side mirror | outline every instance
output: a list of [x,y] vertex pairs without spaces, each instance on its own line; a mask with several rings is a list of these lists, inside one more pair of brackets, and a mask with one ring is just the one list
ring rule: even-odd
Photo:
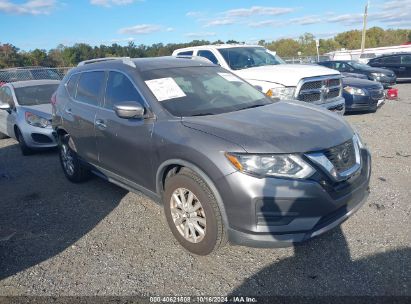
[[121,118],[128,119],[142,119],[144,116],[145,109],[137,102],[125,102],[114,106],[114,110],[117,116]]
[[261,92],[263,92],[263,88],[262,87],[258,85],[254,85],[254,88]]
[[9,112],[11,111],[11,108],[9,104],[5,103],[0,103],[0,110],[3,110]]

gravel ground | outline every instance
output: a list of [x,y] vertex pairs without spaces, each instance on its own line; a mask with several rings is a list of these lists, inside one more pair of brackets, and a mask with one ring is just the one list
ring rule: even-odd
[[373,173],[371,183],[371,194],[365,206],[339,228],[295,248],[277,249],[258,249],[227,245],[216,257],[198,257],[190,255],[177,244],[167,226],[162,209],[145,196],[133,194],[98,178],[81,185],[71,184],[64,178],[55,150],[23,158],[14,139],[0,140],[0,295],[229,295],[410,295],[411,227],[410,217],[411,203],[411,84],[398,85],[401,100],[388,102],[374,114],[350,115],[346,117],[359,131],[371,150],[373,157]]

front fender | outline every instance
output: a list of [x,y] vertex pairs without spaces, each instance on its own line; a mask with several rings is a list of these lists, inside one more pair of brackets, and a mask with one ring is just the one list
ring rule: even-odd
[[225,208],[223,202],[223,200],[215,184],[209,176],[201,169],[197,166],[190,162],[180,159],[169,159],[171,160],[164,161],[159,167],[156,174],[156,186],[157,192],[160,196],[163,188],[162,179],[165,172],[166,168],[171,165],[175,165],[182,166],[188,168],[194,172],[199,176],[205,181],[215,197],[219,207],[223,220],[225,226],[229,228],[228,220]]

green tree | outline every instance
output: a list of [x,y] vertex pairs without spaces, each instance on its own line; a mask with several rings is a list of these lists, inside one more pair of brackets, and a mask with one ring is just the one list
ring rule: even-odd
[[299,51],[301,50],[301,46],[298,41],[297,41],[293,39],[279,39],[281,40],[274,41],[265,45],[268,49],[274,51],[281,57],[293,57],[297,56]]

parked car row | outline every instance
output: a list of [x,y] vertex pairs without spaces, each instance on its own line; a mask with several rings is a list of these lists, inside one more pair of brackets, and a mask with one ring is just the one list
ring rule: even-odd
[[368,65],[354,61],[324,61],[317,64],[324,66],[329,68],[337,70],[341,72],[345,72],[365,75],[368,79],[374,81],[379,82],[383,84],[384,88],[388,88],[396,83],[396,76],[394,72],[390,70],[386,69],[372,67]]
[[47,68],[36,66],[31,67],[20,67],[4,69],[0,70],[0,86],[6,83],[21,81],[36,80],[59,80],[63,79],[65,72],[65,68],[60,69],[56,68]]
[[[29,85],[23,82],[8,83],[0,88],[1,112],[7,113],[6,126],[0,131],[28,145],[27,137],[19,138],[24,129],[18,123],[24,124],[31,139],[35,133],[53,138],[58,145],[61,168],[70,181],[77,183],[86,181],[92,173],[131,191],[144,193],[164,206],[166,219],[174,236],[184,248],[195,254],[206,255],[216,251],[228,241],[235,244],[260,247],[275,247],[290,246],[321,234],[340,224],[360,208],[367,198],[371,169],[370,154],[358,135],[342,117],[327,110],[327,104],[342,100],[343,84],[339,72],[318,66],[307,67],[282,65],[274,54],[258,48],[222,47],[216,57],[220,66],[203,60],[174,57],[129,59],[125,58],[110,58],[86,61],[68,72],[53,95],[51,120],[43,108],[44,94],[51,95],[52,87],[47,91],[46,86],[58,85],[49,81]],[[367,87],[367,92],[375,89]]]
[[51,125],[51,106],[50,99],[53,93],[56,91],[60,81],[56,80],[31,80],[29,81],[24,81],[8,83],[0,87],[0,139],[4,138],[8,136],[18,140],[23,155],[30,155],[35,149],[56,147],[56,140]]

